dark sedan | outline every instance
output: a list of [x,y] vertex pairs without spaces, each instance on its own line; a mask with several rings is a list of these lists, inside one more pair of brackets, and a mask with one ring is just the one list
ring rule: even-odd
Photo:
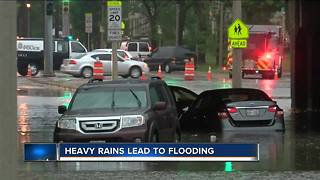
[[196,62],[196,54],[188,49],[180,46],[177,47],[160,47],[158,48],[154,51],[145,59],[144,60],[145,63],[147,63],[150,69],[157,70],[159,66],[160,65],[163,70],[167,73],[170,73],[171,71],[178,70],[184,70],[185,66],[185,63],[190,61],[192,57],[194,61],[195,64]]
[[180,121],[183,130],[194,130],[206,132],[217,131],[243,130],[246,131],[262,130],[285,131],[283,110],[278,106],[276,102],[271,99],[267,94],[260,90],[256,89],[238,88],[233,89],[226,89],[210,90],[202,92],[197,98],[190,108],[181,116]]

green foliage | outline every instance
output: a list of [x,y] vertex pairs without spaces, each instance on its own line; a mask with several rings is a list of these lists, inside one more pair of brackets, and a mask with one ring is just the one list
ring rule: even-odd
[[85,32],[85,13],[92,13],[92,17],[93,31],[91,35],[92,42],[95,42],[94,47],[98,47],[98,45],[100,34],[100,29],[101,9],[101,1],[71,1],[70,4],[70,21],[72,25],[71,34],[75,37],[79,38],[82,43],[86,44],[87,39],[87,35]]
[[40,1],[33,1],[32,4],[30,12],[30,20],[31,26],[30,24],[31,36],[34,37],[44,37],[44,2]]
[[[148,20],[150,24],[150,29],[149,38],[153,41],[158,42],[162,41],[161,45],[175,45],[176,33],[176,3],[180,3],[180,9],[183,23],[180,22],[181,33],[183,33],[181,44],[186,46],[195,51],[197,46],[200,53],[211,52],[210,57],[216,56],[216,52],[218,40],[217,34],[211,34],[211,19],[209,19],[209,12],[215,2],[214,0],[163,0],[136,0],[133,4],[126,0],[123,0],[122,7],[123,15],[123,19],[128,18],[129,12],[138,12],[144,15]],[[85,13],[91,12],[93,15],[93,33],[91,34],[92,42],[98,43],[100,39],[101,7],[103,0],[70,0],[70,21],[72,25],[71,33],[75,38],[79,37],[82,42],[86,44],[87,35],[85,32]],[[270,20],[275,12],[279,11],[286,5],[284,0],[242,0],[242,19],[249,24],[270,24]],[[31,16],[31,27],[32,37],[43,37],[44,6],[43,1],[32,1]],[[225,30],[232,21],[232,0],[220,0],[224,2],[226,15],[225,24]],[[105,6],[105,16],[103,24],[106,24],[107,9]],[[161,26],[162,34],[158,36],[158,26]],[[64,0],[54,1],[61,4]],[[214,17],[218,19],[219,14]],[[208,59],[211,63],[212,58]]]

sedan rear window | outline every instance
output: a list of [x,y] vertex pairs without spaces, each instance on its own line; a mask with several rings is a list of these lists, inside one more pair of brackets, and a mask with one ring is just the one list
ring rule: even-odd
[[221,94],[219,95],[221,99],[224,103],[234,102],[243,101],[270,101],[271,99],[263,92],[257,90],[256,92],[255,90],[249,91],[251,90],[244,92],[246,91],[227,91],[223,93],[219,93]]
[[74,57],[76,59],[81,59],[83,57],[87,55],[88,54],[80,54]]
[[111,89],[101,88],[91,88],[85,89],[85,88],[79,90],[76,95],[74,99],[70,108],[71,111],[85,110],[96,109],[96,110],[124,108],[145,108],[147,105],[146,90],[143,88],[115,88]]

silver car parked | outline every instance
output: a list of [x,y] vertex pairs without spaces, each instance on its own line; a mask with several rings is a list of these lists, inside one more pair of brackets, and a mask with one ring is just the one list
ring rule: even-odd
[[[89,78],[92,77],[93,73],[94,62],[98,59],[102,61],[104,70],[104,75],[109,75],[111,74],[112,66],[112,60],[111,62],[112,53],[110,52],[90,52],[83,55],[80,55],[74,58],[70,59],[64,59],[64,60],[60,68],[61,72],[75,76],[81,76],[85,78]],[[142,75],[143,71],[144,73],[148,73],[149,72],[149,68],[147,64],[143,62],[131,60],[129,61],[124,60],[121,56],[118,55],[118,74],[123,77],[126,78],[130,76],[130,77],[134,78],[138,78]]]

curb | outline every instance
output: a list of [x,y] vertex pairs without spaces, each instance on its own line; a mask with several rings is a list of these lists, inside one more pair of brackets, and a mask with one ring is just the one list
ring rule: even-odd
[[65,88],[71,90],[76,90],[77,88],[78,87],[68,86],[70,85],[65,85],[61,83],[57,83],[48,81],[37,80],[36,78],[29,78],[27,79],[36,83],[43,84],[47,85],[54,86],[62,88]]

